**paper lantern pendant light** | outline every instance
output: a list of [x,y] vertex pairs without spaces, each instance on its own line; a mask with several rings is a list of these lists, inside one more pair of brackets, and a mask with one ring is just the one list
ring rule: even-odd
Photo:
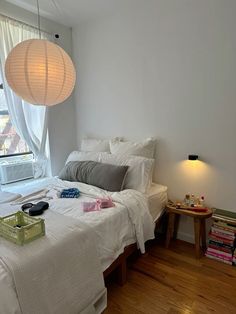
[[72,93],[75,83],[76,78],[75,69],[71,59],[67,53],[59,46],[53,43],[43,39],[32,39],[21,42],[13,48],[7,58],[5,65],[5,75],[9,85],[15,93],[28,103],[39,105],[53,106],[66,100]]

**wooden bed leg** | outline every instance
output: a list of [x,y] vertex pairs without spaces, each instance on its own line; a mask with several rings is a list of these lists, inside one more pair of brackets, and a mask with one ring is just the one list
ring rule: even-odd
[[137,244],[135,243],[127,246],[124,250],[124,251],[103,273],[105,279],[106,278],[114,271],[115,272],[114,275],[115,275],[119,285],[122,286],[126,283],[127,279],[127,258],[132,254],[137,251]]
[[122,286],[126,283],[127,277],[127,269],[126,258],[125,258],[121,261],[120,266],[119,264],[117,271],[118,269],[118,283],[121,287]]

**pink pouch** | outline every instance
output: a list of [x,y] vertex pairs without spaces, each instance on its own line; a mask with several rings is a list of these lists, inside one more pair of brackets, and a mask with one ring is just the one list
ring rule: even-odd
[[113,207],[115,206],[110,197],[106,198],[100,198],[96,200],[99,205],[100,208],[108,208]]
[[84,212],[88,212],[99,211],[100,210],[100,206],[99,206],[98,202],[84,202],[82,204],[83,210]]

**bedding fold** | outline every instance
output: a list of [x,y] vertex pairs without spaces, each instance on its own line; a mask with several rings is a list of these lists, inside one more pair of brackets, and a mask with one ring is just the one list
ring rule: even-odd
[[[22,247],[20,247],[0,237],[0,266],[6,269],[11,276],[13,280],[17,295],[21,312],[25,314],[66,314],[76,314],[84,311],[92,306],[88,300],[95,299],[99,292],[105,291],[104,283],[101,266],[95,244],[96,242],[95,235],[92,229],[83,222],[49,210],[42,216],[45,220],[46,232],[45,236]],[[0,306],[1,304],[1,295],[0,297]]]
[[[148,209],[148,201],[147,196],[140,192],[131,189],[113,193],[93,186],[77,182],[64,181],[57,178],[53,178],[41,184],[33,185],[23,196],[11,204],[2,204],[0,211],[0,215],[3,216],[19,210],[22,203],[44,200],[48,201],[50,206],[43,216],[46,223],[46,236],[22,247],[17,246],[0,238],[0,309],[4,308],[4,314],[29,314],[53,313],[62,314],[87,313],[92,313],[91,300],[105,290],[102,273],[124,250],[125,246],[136,242],[142,253],[145,253],[145,241],[154,238],[154,223]],[[82,205],[83,201],[94,201],[98,198],[109,198],[115,203],[115,207],[103,209],[97,212],[89,213],[84,213]],[[79,199],[59,199],[60,191],[68,188],[78,188],[81,193]],[[2,289],[8,291],[8,299],[4,298],[5,293],[1,293]],[[12,313],[12,304],[19,308]]]
[[121,204],[127,208],[129,215],[130,220],[131,220],[134,227],[138,248],[140,249],[141,253],[145,253],[145,243],[147,240],[154,239],[155,235],[154,234],[155,225],[151,216],[148,209],[148,201],[146,197],[141,193],[137,191],[133,190],[125,190],[118,193],[112,193],[111,197],[113,201]]
[[[65,187],[77,187],[82,194],[95,199],[101,197],[110,197],[113,202],[118,203],[125,207],[128,213],[129,218],[133,225],[135,232],[136,239],[139,250],[140,249],[141,253],[145,253],[145,241],[155,238],[154,233],[155,225],[152,217],[149,211],[148,204],[148,200],[146,195],[138,191],[130,189],[127,189],[120,192],[109,192],[96,187],[78,182],[74,182],[64,181],[59,179],[55,179],[54,183],[50,187],[51,193],[53,189],[59,190]],[[54,197],[53,204],[53,208],[55,211],[64,204],[59,205]],[[79,207],[77,202],[75,206]]]
[[[52,200],[53,204],[53,210],[58,211],[64,214],[61,207],[65,205],[66,207],[66,202],[62,204],[57,201],[58,197],[58,192],[65,188],[78,188],[82,195],[89,197],[94,199],[102,197],[110,197],[112,201],[120,204],[125,207],[128,212],[129,217],[134,227],[137,244],[140,249],[141,253],[145,253],[145,241],[155,238],[154,233],[155,225],[152,217],[149,211],[148,200],[146,195],[136,190],[131,189],[127,189],[120,192],[112,192],[106,191],[100,188],[79,182],[72,182],[54,178],[51,183],[47,188],[43,190],[44,194],[45,200]],[[32,200],[32,196],[38,199],[37,191],[28,196],[24,196],[23,198],[16,201],[18,203],[22,201],[22,200],[27,201]],[[79,207],[79,203],[72,204],[71,202],[70,205]],[[40,190],[38,194],[42,195],[42,190]],[[82,214],[78,215],[82,217]]]

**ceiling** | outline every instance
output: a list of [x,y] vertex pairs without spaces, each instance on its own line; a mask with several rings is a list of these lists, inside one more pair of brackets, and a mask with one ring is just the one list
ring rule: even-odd
[[[118,9],[126,6],[129,1],[136,1],[134,0],[39,0],[40,11],[40,15],[65,25],[68,26],[73,26],[90,19],[98,18],[110,14],[114,12]],[[6,0],[6,1],[16,5],[34,13],[37,13],[37,0]]]

